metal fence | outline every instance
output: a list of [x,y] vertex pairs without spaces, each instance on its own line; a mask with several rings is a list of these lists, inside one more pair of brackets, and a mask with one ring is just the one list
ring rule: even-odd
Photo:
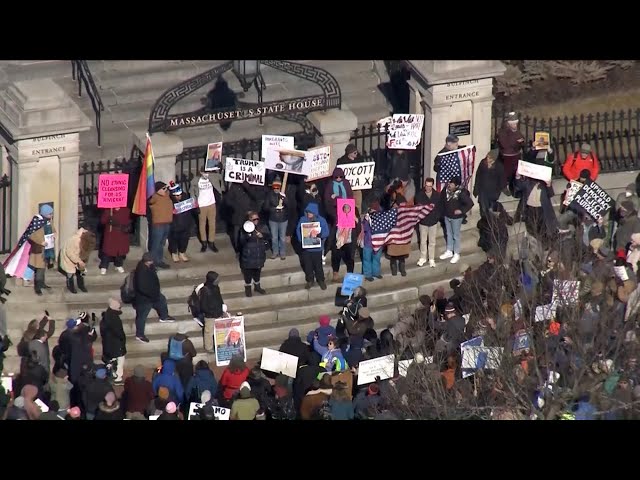
[[[568,155],[579,149],[581,143],[589,142],[599,159],[602,173],[609,173],[640,169],[640,109],[630,109],[626,111],[597,113],[568,117],[540,118],[525,116],[520,118],[520,130],[525,137],[526,141],[533,140],[535,131],[545,131],[550,133],[550,142],[555,154],[554,176],[561,177],[561,167]],[[493,124],[493,147],[497,146],[497,134],[509,110],[494,109]]]
[[[12,227],[11,188],[12,184],[11,177],[5,174],[0,179],[0,208],[1,210],[0,225],[2,232],[0,236],[0,254],[10,253],[12,249]],[[11,163],[9,163],[9,168],[11,168]]]

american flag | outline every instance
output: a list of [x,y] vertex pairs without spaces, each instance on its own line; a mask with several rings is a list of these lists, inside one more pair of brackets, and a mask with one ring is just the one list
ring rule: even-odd
[[409,207],[403,206],[382,212],[370,213],[370,222],[372,234],[372,242],[373,250],[377,251],[383,246],[390,243],[399,245],[410,243],[415,225],[427,216],[433,210],[434,204]]
[[438,172],[436,186],[437,190],[441,191],[442,187],[446,187],[450,179],[456,176],[460,177],[463,187],[467,188],[470,179],[473,173],[475,165],[476,148],[472,145],[455,150],[439,154],[440,160],[440,171]]
[[21,247],[29,238],[33,233],[40,229],[44,227],[46,223],[45,219],[37,215],[32,218],[30,223],[25,231],[18,241],[17,248]]

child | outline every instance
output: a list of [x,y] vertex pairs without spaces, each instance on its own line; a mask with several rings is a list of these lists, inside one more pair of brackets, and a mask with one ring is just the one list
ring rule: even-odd
[[317,343],[323,347],[326,347],[328,343],[328,336],[335,336],[336,334],[335,328],[330,325],[330,317],[327,315],[322,315],[319,319],[320,326],[313,331],[309,332],[307,339],[308,344],[312,344],[315,336],[317,335]]

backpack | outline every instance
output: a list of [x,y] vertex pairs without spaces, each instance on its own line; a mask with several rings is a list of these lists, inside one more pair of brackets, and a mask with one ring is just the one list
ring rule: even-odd
[[172,360],[178,361],[184,358],[183,348],[182,347],[184,340],[178,340],[174,337],[171,337],[169,347],[169,358]]
[[200,318],[202,314],[200,310],[200,299],[199,294],[205,283],[195,286],[187,301],[188,309],[194,318]]
[[128,274],[120,288],[121,299],[123,303],[127,304],[131,304],[135,299],[135,288],[134,281],[135,273],[133,271]]

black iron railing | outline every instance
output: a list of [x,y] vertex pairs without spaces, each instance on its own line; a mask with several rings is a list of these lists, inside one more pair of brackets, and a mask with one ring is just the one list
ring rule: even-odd
[[[11,197],[11,188],[12,184],[11,177],[5,174],[0,179],[0,207],[1,211],[0,224],[2,228],[2,232],[0,236],[0,254],[10,253],[12,249],[12,232]],[[9,168],[11,168],[11,163],[9,163]]]
[[83,83],[92,105],[95,116],[95,122],[97,133],[97,145],[101,147],[101,112],[104,111],[104,106],[86,60],[72,60],[72,78],[78,82],[78,96],[82,97],[82,89]]

